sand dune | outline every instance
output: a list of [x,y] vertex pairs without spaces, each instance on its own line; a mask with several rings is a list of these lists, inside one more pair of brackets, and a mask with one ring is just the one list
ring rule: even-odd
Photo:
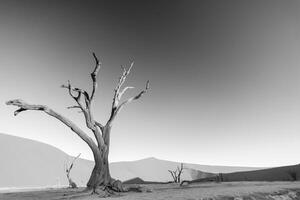
[[[0,134],[0,156],[1,160],[0,171],[0,188],[7,187],[39,187],[60,186],[67,185],[67,180],[64,171],[64,165],[67,161],[72,159],[71,157],[62,151],[50,145],[27,139],[4,134]],[[167,170],[176,168],[179,164],[178,162],[174,162],[156,159],[157,158],[148,158],[136,161],[111,163],[110,168],[112,176],[123,181],[133,178],[138,177],[146,181],[170,181],[171,177]],[[183,179],[194,179],[209,175],[204,172],[229,172],[250,170],[254,170],[258,168],[233,167],[219,166],[212,166],[192,164],[185,164],[186,169],[183,174]],[[78,159],[71,173],[72,177],[77,184],[83,186],[86,184],[94,164],[93,161]]]

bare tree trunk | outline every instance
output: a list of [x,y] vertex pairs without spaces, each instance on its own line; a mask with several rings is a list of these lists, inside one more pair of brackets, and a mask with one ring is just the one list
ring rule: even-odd
[[109,163],[108,159],[109,151],[110,136],[111,128],[108,124],[102,128],[102,132],[105,145],[105,148],[99,149],[99,151],[92,152],[94,153],[94,155],[95,165],[93,169],[92,173],[87,184],[87,187],[97,193],[96,189],[108,190],[112,191],[121,192],[125,191],[122,184],[121,185],[121,181],[113,179],[110,174],[109,167]]
[[87,184],[87,187],[94,190],[98,187],[103,186],[110,186],[111,182],[112,184],[112,179],[110,175],[109,169],[108,154],[105,152],[103,153],[107,155],[103,155],[99,154],[97,160],[95,157],[95,165],[93,169],[92,173],[89,180]]

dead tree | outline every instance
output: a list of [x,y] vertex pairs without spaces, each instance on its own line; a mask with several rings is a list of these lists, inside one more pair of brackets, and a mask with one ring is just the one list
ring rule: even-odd
[[147,81],[145,89],[141,91],[135,96],[121,102],[122,95],[127,91],[134,87],[123,87],[125,81],[128,76],[129,75],[134,63],[131,63],[128,69],[122,67],[123,71],[114,90],[111,112],[110,116],[106,123],[103,124],[95,120],[92,111],[92,105],[97,89],[97,76],[101,68],[101,64],[95,54],[93,52],[93,56],[95,61],[95,65],[94,69],[90,75],[92,82],[92,90],[89,94],[86,90],[73,86],[68,80],[67,84],[60,86],[65,89],[66,89],[71,98],[75,101],[76,105],[68,107],[68,109],[78,109],[84,115],[86,126],[92,132],[96,142],[85,132],[69,119],[45,105],[35,104],[30,104],[20,99],[11,100],[5,103],[8,105],[13,105],[20,108],[14,112],[15,116],[21,112],[29,110],[41,111],[57,119],[67,126],[85,142],[91,149],[94,157],[95,165],[92,171],[91,175],[86,187],[96,193],[110,193],[114,191],[121,192],[125,190],[123,186],[119,180],[115,180],[110,176],[108,159],[110,143],[110,136],[113,122],[124,106],[138,99],[148,91],[149,87],[149,81]]
[[184,168],[183,167],[183,163],[181,163],[180,168],[178,165],[177,168],[175,171],[169,170],[168,170],[170,173],[173,179],[174,183],[180,183],[181,179],[181,176]]
[[69,183],[69,187],[72,188],[77,188],[77,184],[70,178],[70,174],[71,170],[73,167],[74,163],[76,160],[81,154],[78,155],[78,156],[74,158],[70,166],[68,167],[66,164],[65,169],[67,178]]

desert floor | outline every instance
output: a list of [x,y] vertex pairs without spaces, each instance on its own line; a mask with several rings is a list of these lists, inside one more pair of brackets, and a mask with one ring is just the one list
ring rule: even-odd
[[[139,193],[133,192],[123,193],[106,198],[108,200],[112,199],[117,200],[160,200],[164,199],[181,200],[197,200],[204,199],[211,200],[226,199],[239,200],[272,199],[279,200],[300,199],[300,181],[295,182],[244,182],[210,183],[191,184],[186,186],[181,187],[175,184],[163,184],[145,185],[141,186],[144,187],[151,190],[151,191]],[[59,189],[48,189],[22,192],[0,193],[0,200],[35,200],[39,199],[44,200],[54,200],[69,199],[86,200],[99,199],[99,197],[95,195],[85,195],[74,197],[73,194],[84,189],[77,189],[77,190],[63,188]]]

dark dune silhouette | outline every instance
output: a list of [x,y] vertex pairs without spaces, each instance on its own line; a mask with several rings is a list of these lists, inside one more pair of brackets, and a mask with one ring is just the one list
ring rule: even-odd
[[217,175],[213,176],[196,179],[189,181],[185,181],[181,184],[187,183],[214,182],[216,181],[221,182],[231,182],[252,181],[270,181],[268,182],[275,181],[299,181],[300,179],[300,164],[296,165],[294,165],[278,167],[258,170],[227,173],[221,173]]
[[233,173],[223,174],[223,180],[226,181],[293,181],[300,180],[300,164],[297,165],[285,166],[273,168],[258,170],[241,172],[237,172]]

